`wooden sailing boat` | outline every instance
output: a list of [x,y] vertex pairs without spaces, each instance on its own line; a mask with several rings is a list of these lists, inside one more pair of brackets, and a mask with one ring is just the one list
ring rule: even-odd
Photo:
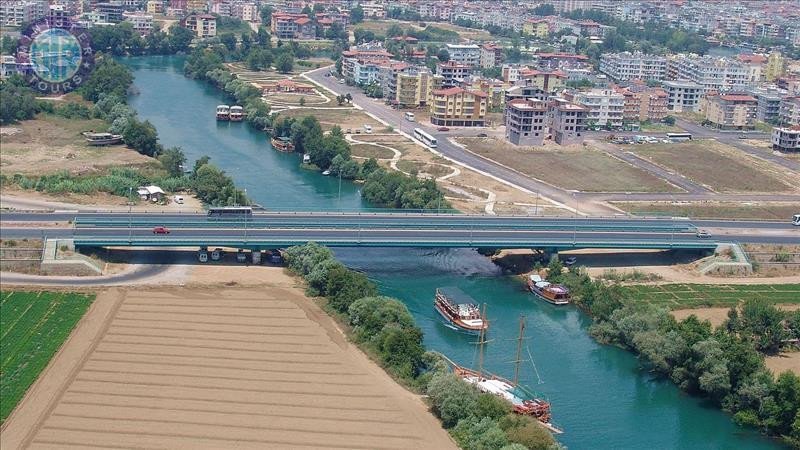
[[[520,316],[519,329],[515,366],[514,380],[512,381],[488,372],[483,369],[483,346],[485,342],[485,330],[481,330],[479,337],[479,358],[477,370],[461,367],[450,361],[453,366],[454,373],[467,382],[477,387],[480,391],[490,393],[508,400],[512,405],[512,411],[518,414],[533,416],[547,428],[553,432],[559,434],[563,432],[551,423],[550,402],[537,397],[535,393],[518,383],[519,377],[519,366],[525,327],[524,316]],[[484,304],[482,315],[485,321],[486,304]]]

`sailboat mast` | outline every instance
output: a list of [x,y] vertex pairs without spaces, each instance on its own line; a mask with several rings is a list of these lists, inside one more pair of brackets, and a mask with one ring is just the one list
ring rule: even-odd
[[[486,327],[485,326],[481,328],[479,335],[479,354],[478,371],[482,376],[483,370],[484,348]],[[483,303],[483,309],[481,315],[483,323],[485,324],[486,318],[486,303]]]
[[514,378],[513,380],[515,385],[518,383],[519,371],[521,359],[521,350],[522,344],[524,337],[524,328],[525,330],[524,316],[520,314],[519,327],[519,333],[516,353]]

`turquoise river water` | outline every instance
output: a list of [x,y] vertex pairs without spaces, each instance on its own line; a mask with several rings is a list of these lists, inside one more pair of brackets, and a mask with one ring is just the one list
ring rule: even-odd
[[[487,306],[492,325],[485,357],[488,370],[511,378],[519,315],[527,316],[527,343],[536,365],[524,363],[521,379],[531,387],[550,398],[555,422],[566,431],[557,439],[572,449],[773,449],[779,446],[751,431],[738,429],[726,414],[696,398],[685,395],[670,382],[654,378],[640,368],[636,357],[621,349],[597,344],[586,333],[591,320],[571,306],[557,308],[534,299],[516,278],[505,276],[489,260],[468,249],[341,249],[336,253],[346,265],[365,272],[378,284],[382,293],[404,300],[424,332],[426,348],[442,352],[455,361],[468,366],[475,363],[475,338],[449,329],[440,322],[431,307],[435,287],[456,286]],[[183,77],[181,57],[138,57],[124,60],[134,70],[136,92],[129,101],[142,118],[149,119],[157,128],[164,146],[182,146],[191,164],[195,159],[208,154],[214,163],[228,172],[253,200],[268,208],[327,209],[365,210],[369,206],[361,200],[358,185],[342,181],[340,195],[338,179],[301,169],[299,156],[273,151],[265,134],[253,130],[244,123],[217,123],[214,118],[215,105],[230,102],[223,93],[204,83]]]

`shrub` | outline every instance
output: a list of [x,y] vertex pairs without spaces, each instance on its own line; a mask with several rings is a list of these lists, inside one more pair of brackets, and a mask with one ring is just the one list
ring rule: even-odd
[[551,448],[555,442],[551,434],[533,417],[508,414],[498,421],[498,425],[505,433],[510,443],[516,443],[533,450],[543,450]]
[[468,384],[455,375],[444,373],[433,376],[427,387],[427,393],[431,400],[434,413],[441,419],[445,428],[452,428],[461,420],[467,418],[477,406],[478,391],[472,386]]
[[481,450],[500,449],[508,444],[508,439],[503,431],[499,427],[497,422],[488,417],[477,418],[471,415],[470,417],[460,420],[451,432],[452,435],[461,448],[465,450]]

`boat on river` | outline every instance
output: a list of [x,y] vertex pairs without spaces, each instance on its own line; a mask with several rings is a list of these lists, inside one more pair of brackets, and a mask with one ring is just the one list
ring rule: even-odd
[[[513,413],[530,416],[536,419],[544,426],[554,433],[559,434],[564,432],[551,422],[551,407],[550,402],[518,382],[521,357],[522,343],[524,338],[525,322],[524,316],[520,316],[518,341],[515,362],[514,381],[510,380],[491,373],[483,369],[483,346],[486,342],[485,337],[485,330],[481,330],[478,343],[479,347],[479,361],[477,370],[460,366],[445,357],[444,358],[452,367],[455,374],[468,383],[476,387],[479,391],[492,394],[505,399],[511,403]],[[482,317],[485,317],[485,308]]]
[[562,285],[550,283],[544,280],[537,273],[529,276],[527,283],[528,287],[532,293],[546,302],[556,305],[564,305],[570,303],[570,293],[568,288]]
[[488,322],[483,319],[479,306],[466,294],[456,288],[437,288],[435,294],[434,303],[434,307],[439,314],[450,324],[461,330],[469,332],[477,333],[488,329]]
[[272,146],[277,150],[283,152],[294,152],[294,145],[292,141],[289,137],[272,137],[271,142]]
[[122,135],[115,134],[109,133],[104,133],[84,132],[83,135],[86,139],[88,145],[93,146],[97,146],[112,145],[121,143],[123,138]]
[[244,113],[243,108],[242,106],[235,105],[230,107],[229,114],[229,120],[233,122],[235,122],[242,121],[244,117]]
[[216,108],[216,120],[221,121],[226,121],[230,120],[230,106],[226,105],[218,105]]

